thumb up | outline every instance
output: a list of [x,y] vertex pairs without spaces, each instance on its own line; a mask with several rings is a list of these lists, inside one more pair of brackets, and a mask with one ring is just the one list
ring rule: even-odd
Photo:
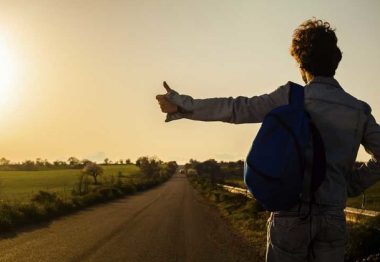
[[157,95],[156,98],[157,99],[160,106],[162,112],[165,113],[176,113],[178,110],[178,106],[167,99],[166,95],[168,93],[172,90],[171,89],[168,84],[164,80],[163,85],[166,91],[166,94],[162,94]]

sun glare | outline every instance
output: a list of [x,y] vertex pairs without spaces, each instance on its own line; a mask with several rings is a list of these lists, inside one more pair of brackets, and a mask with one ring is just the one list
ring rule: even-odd
[[4,41],[0,40],[0,110],[4,109],[9,103],[11,99],[12,89],[12,85],[15,79],[16,67],[15,59],[12,57],[11,50]]

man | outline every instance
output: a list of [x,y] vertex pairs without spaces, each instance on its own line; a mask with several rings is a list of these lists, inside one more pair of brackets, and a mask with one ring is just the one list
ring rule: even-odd
[[[299,261],[344,261],[345,246],[347,239],[346,224],[344,210],[347,196],[356,196],[380,179],[380,127],[376,122],[368,105],[345,92],[334,76],[342,55],[337,45],[337,38],[329,23],[314,19],[310,19],[301,24],[294,32],[291,47],[291,54],[299,65],[301,76],[305,83],[305,107],[312,120],[319,130],[325,145],[327,166],[326,177],[314,196],[315,201],[310,209],[302,208],[304,212],[311,212],[307,219],[301,217],[297,206],[286,211],[272,212],[268,222],[267,245],[266,261],[292,262]],[[279,106],[288,104],[289,88],[289,82],[269,94],[251,97],[195,99],[186,95],[181,95],[174,91],[164,82],[167,93],[156,97],[161,107],[162,112],[167,113],[166,122],[183,118],[205,121],[220,121],[238,124],[243,123],[260,123],[268,112]],[[367,163],[358,168],[354,169],[354,164],[360,144],[364,146],[366,150],[373,157]],[[307,155],[306,166],[310,166],[312,157]]]

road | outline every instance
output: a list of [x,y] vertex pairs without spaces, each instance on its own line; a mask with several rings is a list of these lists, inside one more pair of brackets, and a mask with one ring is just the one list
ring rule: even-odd
[[156,261],[211,261],[255,261],[252,257],[251,250],[241,238],[233,233],[214,207],[209,206],[191,186],[184,176],[176,175],[165,183],[153,189],[106,204],[98,205],[56,220],[50,223],[26,228],[12,234],[0,235],[0,261],[52,261],[56,262],[65,261]]

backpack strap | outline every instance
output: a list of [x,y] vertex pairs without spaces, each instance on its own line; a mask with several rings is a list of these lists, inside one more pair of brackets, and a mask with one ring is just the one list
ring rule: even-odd
[[311,204],[315,202],[315,193],[324,180],[326,176],[326,157],[324,144],[321,136],[319,131],[315,125],[310,119],[309,124],[311,138],[310,145],[312,148],[311,154],[313,154],[308,156],[312,159],[312,163],[305,166],[305,171],[303,184],[302,195],[302,202]]
[[310,188],[311,190],[311,194],[313,194],[318,188],[322,183],[325,178],[326,174],[326,159],[324,143],[320,133],[314,123],[310,122],[310,130],[312,135],[313,149],[313,160],[312,175]]
[[311,135],[312,149],[313,147],[312,154],[312,164],[310,168],[306,171],[304,178],[302,194],[302,198],[299,205],[298,211],[300,212],[303,204],[308,204],[308,210],[305,216],[300,214],[301,219],[307,219],[311,215],[312,209],[312,204],[315,203],[315,193],[324,180],[326,176],[326,160],[325,149],[323,141],[319,131],[315,125],[310,120],[309,125]]
[[289,82],[290,86],[289,95],[289,104],[292,106],[300,108],[304,108],[304,87],[295,83],[291,82]]
[[[313,161],[311,182],[310,189],[310,193],[311,195],[316,191],[323,181],[326,175],[326,162],[325,149],[323,141],[319,131],[312,121],[310,119],[310,130],[312,138],[313,152]],[[304,108],[304,87],[293,82],[289,82],[290,86],[289,99],[289,104],[295,107],[300,108],[300,107]]]
[[312,153],[312,163],[310,167],[305,169],[305,174],[310,174],[310,176],[304,176],[303,191],[302,189],[303,201],[307,202],[311,205],[315,200],[314,194],[324,180],[326,175],[326,160],[325,149],[324,145],[323,140],[319,131],[313,122],[309,114],[305,111],[304,94],[304,87],[298,84],[289,81],[290,88],[289,91],[289,104],[294,107],[298,108],[302,108],[309,116],[309,125],[311,137]]

